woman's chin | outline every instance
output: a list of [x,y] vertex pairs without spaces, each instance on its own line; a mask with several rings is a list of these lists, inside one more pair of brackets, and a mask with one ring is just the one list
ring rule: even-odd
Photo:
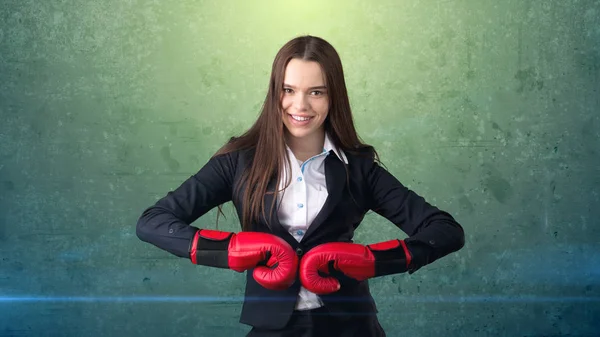
[[287,132],[289,136],[296,138],[303,138],[310,134],[309,133],[308,130],[303,130],[293,129],[295,128],[290,129],[288,128]]
[[303,138],[311,137],[316,135],[319,134],[319,130],[316,130],[312,128],[308,129],[306,128],[298,128],[290,127],[292,128],[287,128],[287,134],[292,137],[300,139]]

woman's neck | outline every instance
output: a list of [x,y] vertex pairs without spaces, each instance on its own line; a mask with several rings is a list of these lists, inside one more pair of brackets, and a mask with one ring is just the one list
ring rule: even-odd
[[307,137],[299,138],[294,137],[288,133],[285,134],[285,139],[288,146],[292,151],[297,159],[303,162],[312,157],[319,154],[323,151],[323,146],[325,138],[325,131],[314,134]]

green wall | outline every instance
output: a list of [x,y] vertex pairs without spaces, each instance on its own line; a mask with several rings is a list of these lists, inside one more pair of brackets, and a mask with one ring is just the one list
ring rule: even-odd
[[[357,128],[364,141],[377,147],[387,168],[406,185],[437,206],[450,212],[466,229],[466,247],[412,275],[385,276],[370,282],[388,336],[597,336],[600,332],[600,236],[599,217],[600,1],[500,1],[208,1],[37,1],[13,0],[0,3],[0,336],[243,336],[248,327],[238,323],[245,275],[230,271],[198,267],[138,240],[134,225],[143,210],[200,169],[225,140],[251,126],[265,97],[272,60],[283,43],[300,34],[318,35],[331,42],[341,55]],[[385,219],[370,213],[356,234],[356,242],[369,243],[406,236]],[[218,228],[238,231],[239,225],[230,205]],[[199,227],[215,228],[214,210],[194,223]]]

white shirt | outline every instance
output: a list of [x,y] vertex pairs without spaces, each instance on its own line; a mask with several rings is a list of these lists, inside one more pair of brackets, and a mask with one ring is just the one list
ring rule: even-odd
[[[278,214],[279,221],[298,242],[302,239],[308,228],[322,208],[328,195],[325,176],[325,169],[324,160],[332,149],[347,165],[347,159],[343,151],[337,149],[326,133],[322,152],[302,162],[296,158],[290,148],[286,146],[291,163],[291,183],[278,197]],[[317,295],[301,286],[295,310],[306,310],[320,307],[324,304]],[[279,185],[279,189],[283,189],[290,173],[285,166]]]

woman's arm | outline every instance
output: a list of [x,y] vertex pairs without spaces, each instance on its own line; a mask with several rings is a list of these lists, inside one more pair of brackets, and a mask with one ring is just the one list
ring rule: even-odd
[[367,171],[367,183],[371,195],[369,208],[392,222],[409,236],[404,240],[412,256],[411,264],[408,270],[410,274],[423,266],[460,249],[464,246],[464,233],[463,229],[450,214],[428,203],[425,199],[406,187],[389,172],[373,161]]
[[236,159],[233,154],[223,154],[211,159],[195,174],[189,178],[173,191],[169,192],[152,206],[144,210],[137,223],[136,232],[139,239],[152,244],[179,257],[189,257],[189,251],[192,240],[199,228],[189,225],[213,208],[232,199],[232,188],[236,165]]

